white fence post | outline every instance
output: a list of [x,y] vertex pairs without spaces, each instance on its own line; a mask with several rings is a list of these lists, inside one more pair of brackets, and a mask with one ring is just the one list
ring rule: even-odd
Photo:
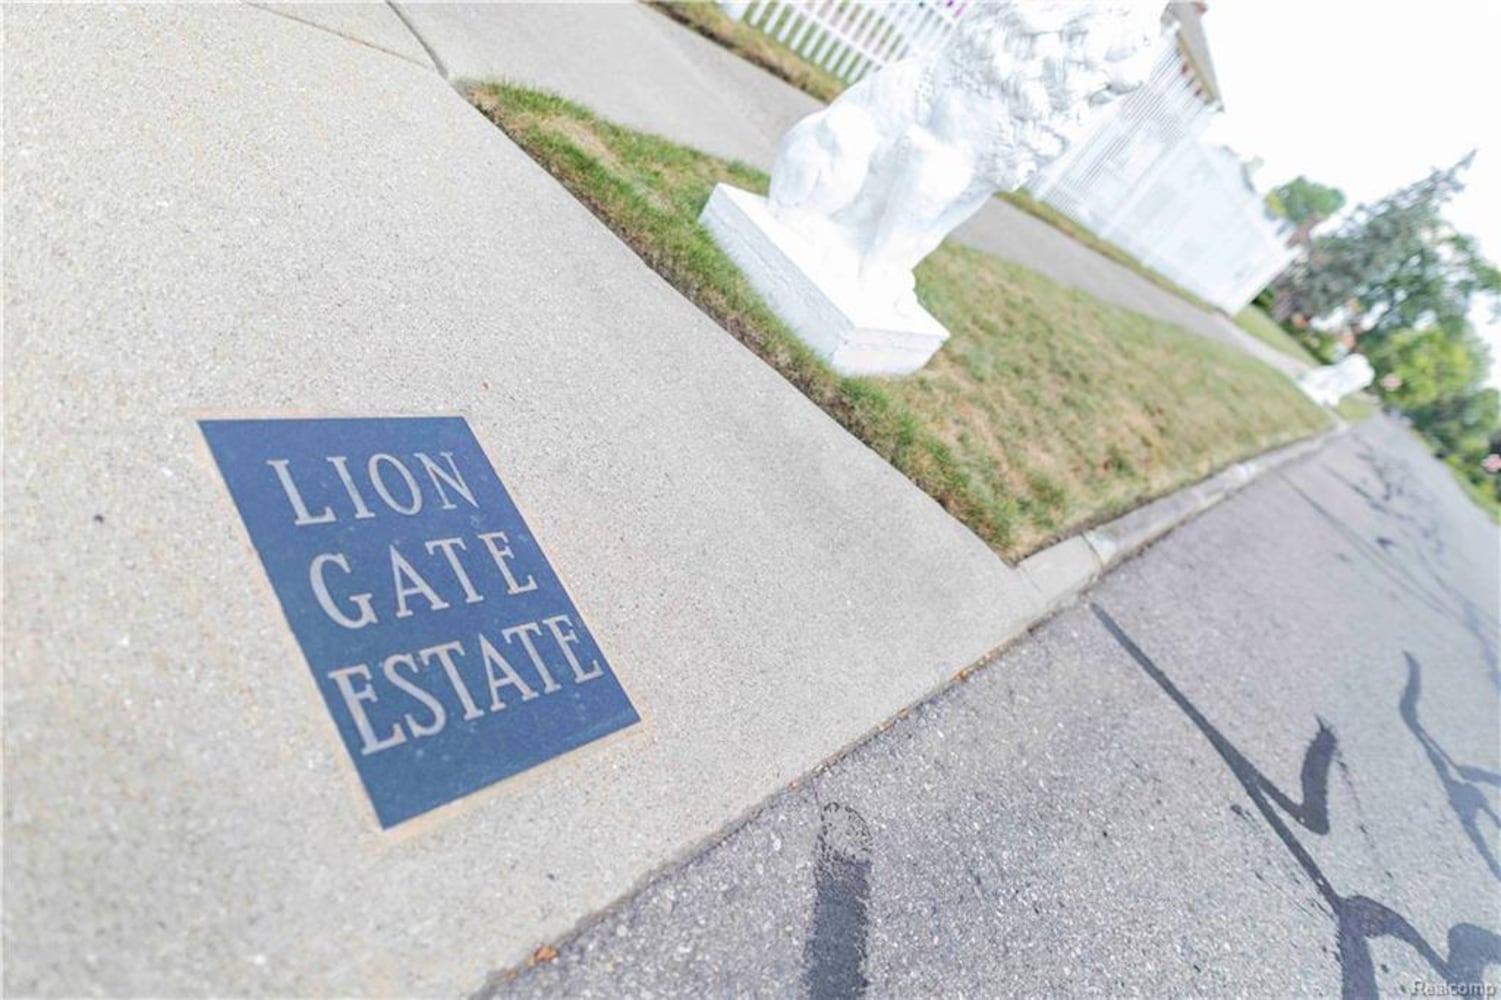
[[814,64],[851,83],[897,59],[924,54],[941,43],[967,7],[952,0],[718,0],[726,14],[758,29]]

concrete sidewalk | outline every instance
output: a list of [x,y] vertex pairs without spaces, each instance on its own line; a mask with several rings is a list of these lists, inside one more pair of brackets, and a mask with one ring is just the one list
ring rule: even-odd
[[[1000,643],[1041,610],[1029,581],[659,278],[431,69],[344,35],[380,21],[347,22],[340,36],[254,7],[33,6],[7,10],[5,41],[5,988],[11,994],[461,994],[593,912]],[[294,646],[199,438],[195,415],[466,414],[651,724],[646,733],[582,753],[409,834],[375,829]]]
[[[724,157],[769,169],[781,134],[793,123],[823,104],[668,18],[636,3],[586,4],[402,4],[400,10],[453,80],[501,79],[550,91],[585,105],[610,120]],[[1112,303],[1169,323],[1250,354],[1294,377],[1308,367],[1251,337],[1220,313],[1202,310],[1008,204],[994,198],[955,233],[958,240]]]
[[[462,63],[425,8],[57,6],[8,9],[4,42],[5,296],[5,991],[20,994],[450,994],[468,991],[698,847],[771,794],[1019,633],[1051,603],[1040,574],[1010,566],[667,285],[447,84],[436,69]],[[413,832],[376,830],[301,662],[194,423],[198,415],[249,412],[265,415],[465,414],[650,722],[646,732],[566,758],[546,774],[463,804]],[[683,39],[668,23],[658,62]],[[430,27],[414,45],[403,17]]]

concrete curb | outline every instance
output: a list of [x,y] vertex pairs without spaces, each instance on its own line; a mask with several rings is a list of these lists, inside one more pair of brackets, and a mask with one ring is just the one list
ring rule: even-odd
[[1316,436],[1234,464],[1207,479],[1135,509],[1114,520],[1057,543],[1030,556],[1016,566],[1040,593],[1046,611],[1036,621],[1041,621],[1078,596],[1105,573],[1186,522],[1229,497],[1272,470],[1318,451],[1349,429],[1341,422],[1340,426]]

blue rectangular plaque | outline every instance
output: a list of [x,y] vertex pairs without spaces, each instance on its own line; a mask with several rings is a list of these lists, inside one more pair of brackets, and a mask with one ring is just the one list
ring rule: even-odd
[[327,419],[211,419],[198,422],[383,828],[397,824],[638,722],[640,717],[463,417]]

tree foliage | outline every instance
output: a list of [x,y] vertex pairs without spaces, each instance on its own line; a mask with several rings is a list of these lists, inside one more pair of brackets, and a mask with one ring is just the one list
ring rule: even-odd
[[1441,398],[1432,403],[1408,412],[1415,426],[1422,430],[1437,447],[1441,455],[1454,455],[1479,463],[1491,450],[1493,437],[1501,436],[1501,395],[1495,388],[1487,388],[1476,392]]
[[1473,486],[1476,496],[1487,501],[1495,516],[1501,519],[1501,476],[1485,467],[1486,456],[1501,453],[1501,393],[1491,387],[1482,390],[1439,400],[1410,414],[1414,424],[1434,447],[1435,453]]
[[1345,196],[1339,189],[1314,182],[1301,175],[1293,180],[1276,188],[1267,195],[1266,201],[1270,210],[1299,226],[1308,221],[1332,218],[1345,204]]
[[1374,204],[1360,206],[1337,232],[1313,241],[1307,260],[1285,272],[1275,283],[1280,319],[1295,314],[1318,319],[1353,304],[1352,317],[1367,337],[1377,341],[1399,330],[1437,326],[1453,332],[1465,327],[1472,299],[1478,295],[1501,295],[1501,273],[1480,254],[1474,239],[1453,229],[1442,217],[1443,206],[1463,188],[1462,175],[1473,159],[1473,153],[1452,167],[1436,171]]
[[1457,331],[1438,327],[1399,330],[1384,338],[1361,345],[1376,372],[1378,379],[1395,374],[1401,385],[1385,393],[1387,399],[1417,419],[1416,414],[1444,400],[1463,396],[1474,391],[1488,371],[1489,358],[1486,344],[1466,325]]
[[[1489,298],[1493,310],[1501,300],[1501,272],[1483,256],[1473,238],[1454,229],[1443,217],[1444,206],[1463,189],[1463,175],[1474,153],[1455,164],[1351,213],[1335,233],[1314,239],[1306,258],[1278,278],[1272,288],[1279,320],[1299,315],[1309,319],[1339,317],[1358,334],[1357,348],[1370,358],[1386,401],[1402,409],[1439,455],[1501,511],[1501,476],[1485,470],[1483,462],[1501,443],[1501,396],[1493,389],[1481,389],[1491,360],[1486,345],[1469,323],[1472,303]],[[1296,181],[1273,192],[1287,214],[1314,210],[1305,199],[1316,192]]]

